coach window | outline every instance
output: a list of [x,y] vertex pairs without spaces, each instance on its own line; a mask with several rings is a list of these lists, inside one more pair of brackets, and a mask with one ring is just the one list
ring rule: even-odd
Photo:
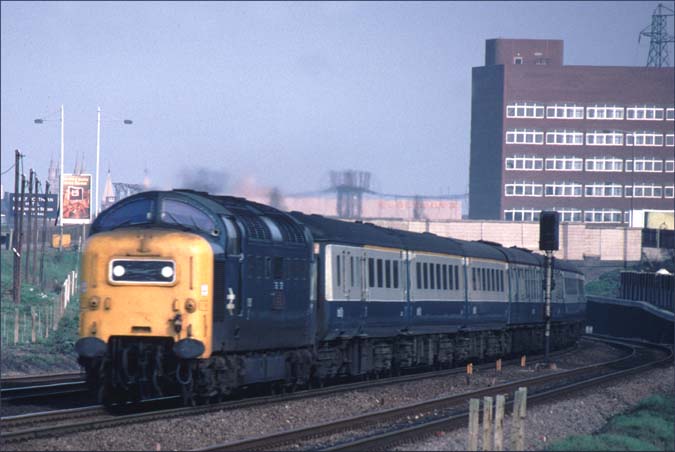
[[442,269],[441,264],[436,264],[436,280],[437,284],[436,286],[438,290],[441,290],[441,271]]
[[435,268],[434,270],[435,265],[434,263],[430,263],[429,265],[430,279],[430,289],[435,289],[435,280],[434,276]]
[[399,262],[397,261],[393,261],[393,288],[395,288],[395,289],[399,287],[399,265],[398,267]]
[[382,286],[383,288],[383,270],[382,259],[377,259],[377,287],[381,288]]
[[336,280],[337,286],[340,286],[341,284],[341,260],[339,255],[337,256],[336,257]]
[[474,268],[472,268],[472,287],[474,291],[477,290],[476,277],[476,269]]
[[375,268],[374,259],[372,258],[368,258],[368,265],[369,287],[375,287]]
[[448,290],[448,280],[447,275],[448,277],[447,271],[447,267],[449,267],[445,264],[442,265],[443,283],[443,290]]
[[421,264],[422,263],[418,262],[416,264],[416,273],[417,289],[421,289],[422,287],[422,279]]
[[389,260],[385,260],[385,287],[387,288],[391,288],[391,261]]
[[428,289],[429,287],[428,268],[428,264],[423,262],[424,285],[424,289]]
[[453,282],[453,270],[454,266],[452,265],[448,265],[449,275],[449,290],[455,290]]
[[356,287],[355,275],[354,270],[354,265],[355,265],[353,256],[350,256],[350,277],[351,285],[352,287]]

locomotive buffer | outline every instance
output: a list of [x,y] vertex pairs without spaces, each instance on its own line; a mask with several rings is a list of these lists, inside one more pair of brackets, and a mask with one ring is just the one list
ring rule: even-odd
[[559,213],[555,211],[542,211],[540,217],[539,249],[545,251],[545,277],[543,282],[545,306],[544,316],[545,324],[545,332],[544,336],[545,344],[545,365],[550,366],[549,356],[550,344],[551,318],[551,293],[553,289],[552,267],[553,263],[553,251],[559,250]]

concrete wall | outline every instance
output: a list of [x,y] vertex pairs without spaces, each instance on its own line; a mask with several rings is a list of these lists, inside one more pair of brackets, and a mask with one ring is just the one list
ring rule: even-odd
[[[604,261],[641,261],[641,229],[621,227],[599,227],[595,225],[565,223],[560,226],[560,250],[555,253],[556,257],[569,260],[598,259]],[[375,220],[371,222],[384,227],[400,229],[416,232],[429,232],[442,236],[466,240],[484,240],[500,243],[506,247],[517,246],[538,252],[539,224],[531,222],[524,223],[492,221],[475,221],[471,220],[440,222],[381,220]]]

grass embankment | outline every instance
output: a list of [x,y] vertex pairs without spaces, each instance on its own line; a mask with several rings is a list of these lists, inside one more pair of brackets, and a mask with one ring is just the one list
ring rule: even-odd
[[675,435],[673,429],[673,425],[675,421],[675,395],[655,395],[642,400],[638,405],[626,413],[612,417],[605,426],[595,435],[582,435],[570,437],[551,444],[547,450],[554,451],[645,451],[674,450],[675,444]]
[[[13,253],[3,249],[0,255],[1,273],[0,310],[2,330],[1,365],[2,373],[26,373],[55,372],[66,369],[77,370],[76,358],[73,347],[78,331],[79,304],[77,289],[55,330],[45,331],[54,317],[63,283],[69,272],[77,269],[79,252],[73,251],[49,249],[45,251],[44,268],[45,287],[42,291],[39,284],[23,283],[21,289],[21,303],[17,306],[13,302],[12,295],[13,265]],[[31,307],[38,315],[36,343],[31,343]],[[14,344],[14,324],[17,307],[19,308],[20,343]],[[25,278],[25,262],[22,261],[22,272]],[[37,272],[39,272],[39,254]]]

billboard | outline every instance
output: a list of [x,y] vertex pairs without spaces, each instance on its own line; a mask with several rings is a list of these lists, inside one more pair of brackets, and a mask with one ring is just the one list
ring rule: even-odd
[[92,215],[91,206],[91,197],[92,193],[91,186],[92,178],[91,174],[63,174],[63,178],[62,209],[61,213],[62,219],[62,224],[90,224]]

